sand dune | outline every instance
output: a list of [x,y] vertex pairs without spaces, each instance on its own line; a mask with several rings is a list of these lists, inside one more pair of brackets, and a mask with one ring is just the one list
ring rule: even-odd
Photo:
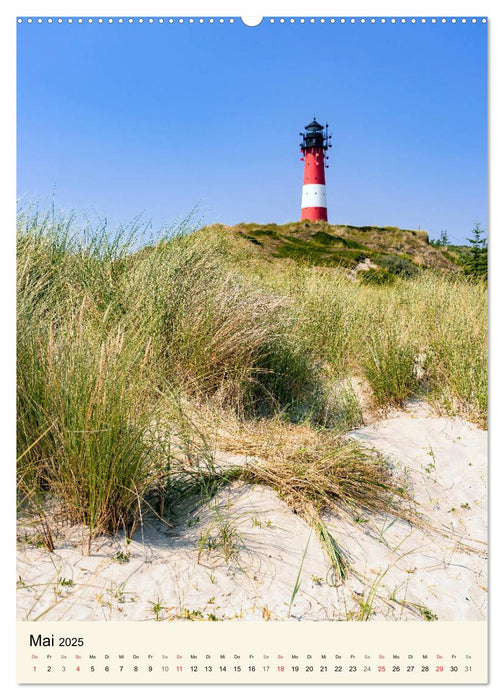
[[198,511],[184,527],[170,528],[147,514],[130,543],[122,536],[97,538],[91,557],[82,553],[79,529],[68,530],[51,553],[37,546],[29,524],[20,521],[18,552],[18,620],[137,620],[160,619],[275,620],[416,620],[469,621],[486,619],[486,565],[487,433],[460,419],[435,416],[424,403],[412,403],[407,409],[355,431],[350,435],[378,449],[406,478],[426,526],[415,527],[384,514],[377,516],[365,512],[334,516],[326,513],[326,522],[346,556],[351,568],[345,581],[335,580],[328,568],[328,561],[315,534],[268,488],[235,483]]

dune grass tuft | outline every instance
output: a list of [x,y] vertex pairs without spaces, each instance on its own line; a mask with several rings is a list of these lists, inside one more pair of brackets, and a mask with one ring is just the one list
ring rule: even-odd
[[[328,512],[353,513],[365,510],[393,515],[412,522],[419,522],[405,485],[394,471],[375,450],[363,447],[357,440],[340,437],[327,430],[316,430],[309,425],[297,426],[278,420],[258,421],[235,427],[230,434],[218,436],[217,441],[220,447],[230,453],[254,455],[243,467],[233,467],[231,479],[239,478],[253,484],[260,484],[272,488],[288,506],[314,529],[330,560],[332,569],[337,578],[346,578],[347,557],[340,548],[334,535],[329,532],[323,518]],[[221,477],[226,480],[230,475],[224,470]]]

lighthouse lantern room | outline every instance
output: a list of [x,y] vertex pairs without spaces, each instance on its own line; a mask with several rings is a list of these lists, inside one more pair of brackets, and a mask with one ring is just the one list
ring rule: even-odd
[[304,163],[304,176],[301,211],[301,218],[313,221],[321,220],[328,221],[325,179],[326,158],[325,153],[331,146],[330,141],[331,137],[328,133],[328,124],[324,127],[316,121],[315,116],[313,121],[305,127],[305,132],[301,132],[302,140],[300,145]]

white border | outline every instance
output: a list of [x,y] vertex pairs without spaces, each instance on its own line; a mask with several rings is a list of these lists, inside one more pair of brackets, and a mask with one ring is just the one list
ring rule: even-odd
[[[486,1],[470,2],[463,0],[456,2],[331,2],[319,0],[308,4],[297,2],[195,2],[191,1],[168,3],[150,0],[142,2],[98,0],[68,2],[47,0],[42,7],[40,2],[23,0],[2,5],[0,74],[2,78],[2,123],[0,147],[4,164],[0,197],[2,217],[2,250],[0,271],[3,327],[2,360],[2,410],[0,424],[2,431],[2,469],[8,474],[7,491],[10,497],[7,508],[2,508],[4,545],[12,555],[2,580],[3,619],[8,623],[2,635],[4,668],[3,685],[10,697],[87,697],[92,689],[85,686],[15,686],[14,549],[14,474],[13,409],[14,393],[14,261],[15,191],[15,44],[14,21],[15,16],[189,16],[299,16],[340,16],[368,17],[377,16],[456,17],[489,16],[491,134],[490,181],[490,201],[491,277],[503,276],[499,268],[504,264],[503,243],[504,238],[501,163],[503,133],[497,125],[504,123],[501,88],[504,47],[502,24],[502,5]],[[365,691],[379,698],[411,696],[478,697],[482,694],[502,692],[502,659],[499,654],[497,634],[504,624],[500,594],[496,589],[491,599],[490,686],[466,686],[394,686],[365,688],[361,686],[317,686],[314,691],[318,697],[356,696]],[[502,565],[499,555],[499,536],[503,523],[497,523],[495,511],[499,510],[498,494],[504,493],[500,447],[491,432],[491,502],[491,526],[493,547],[490,560],[492,580],[497,590],[501,580]],[[499,281],[494,278],[491,288],[491,426],[499,426],[503,416],[497,401],[503,384],[499,356],[501,323],[492,311],[498,307],[503,290]],[[310,691],[309,686],[239,686],[204,687],[205,697],[254,697],[258,694],[305,698]],[[187,697],[198,690],[193,687],[149,686],[147,692],[154,697]],[[139,687],[122,686],[113,691],[122,697],[138,697]]]

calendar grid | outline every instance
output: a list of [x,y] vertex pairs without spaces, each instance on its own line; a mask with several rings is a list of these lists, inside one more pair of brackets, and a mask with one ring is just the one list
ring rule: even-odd
[[23,683],[252,683],[450,683],[479,684],[487,682],[486,654],[487,623],[376,623],[363,627],[361,623],[267,623],[218,624],[173,622],[169,623],[18,623],[18,682]]

